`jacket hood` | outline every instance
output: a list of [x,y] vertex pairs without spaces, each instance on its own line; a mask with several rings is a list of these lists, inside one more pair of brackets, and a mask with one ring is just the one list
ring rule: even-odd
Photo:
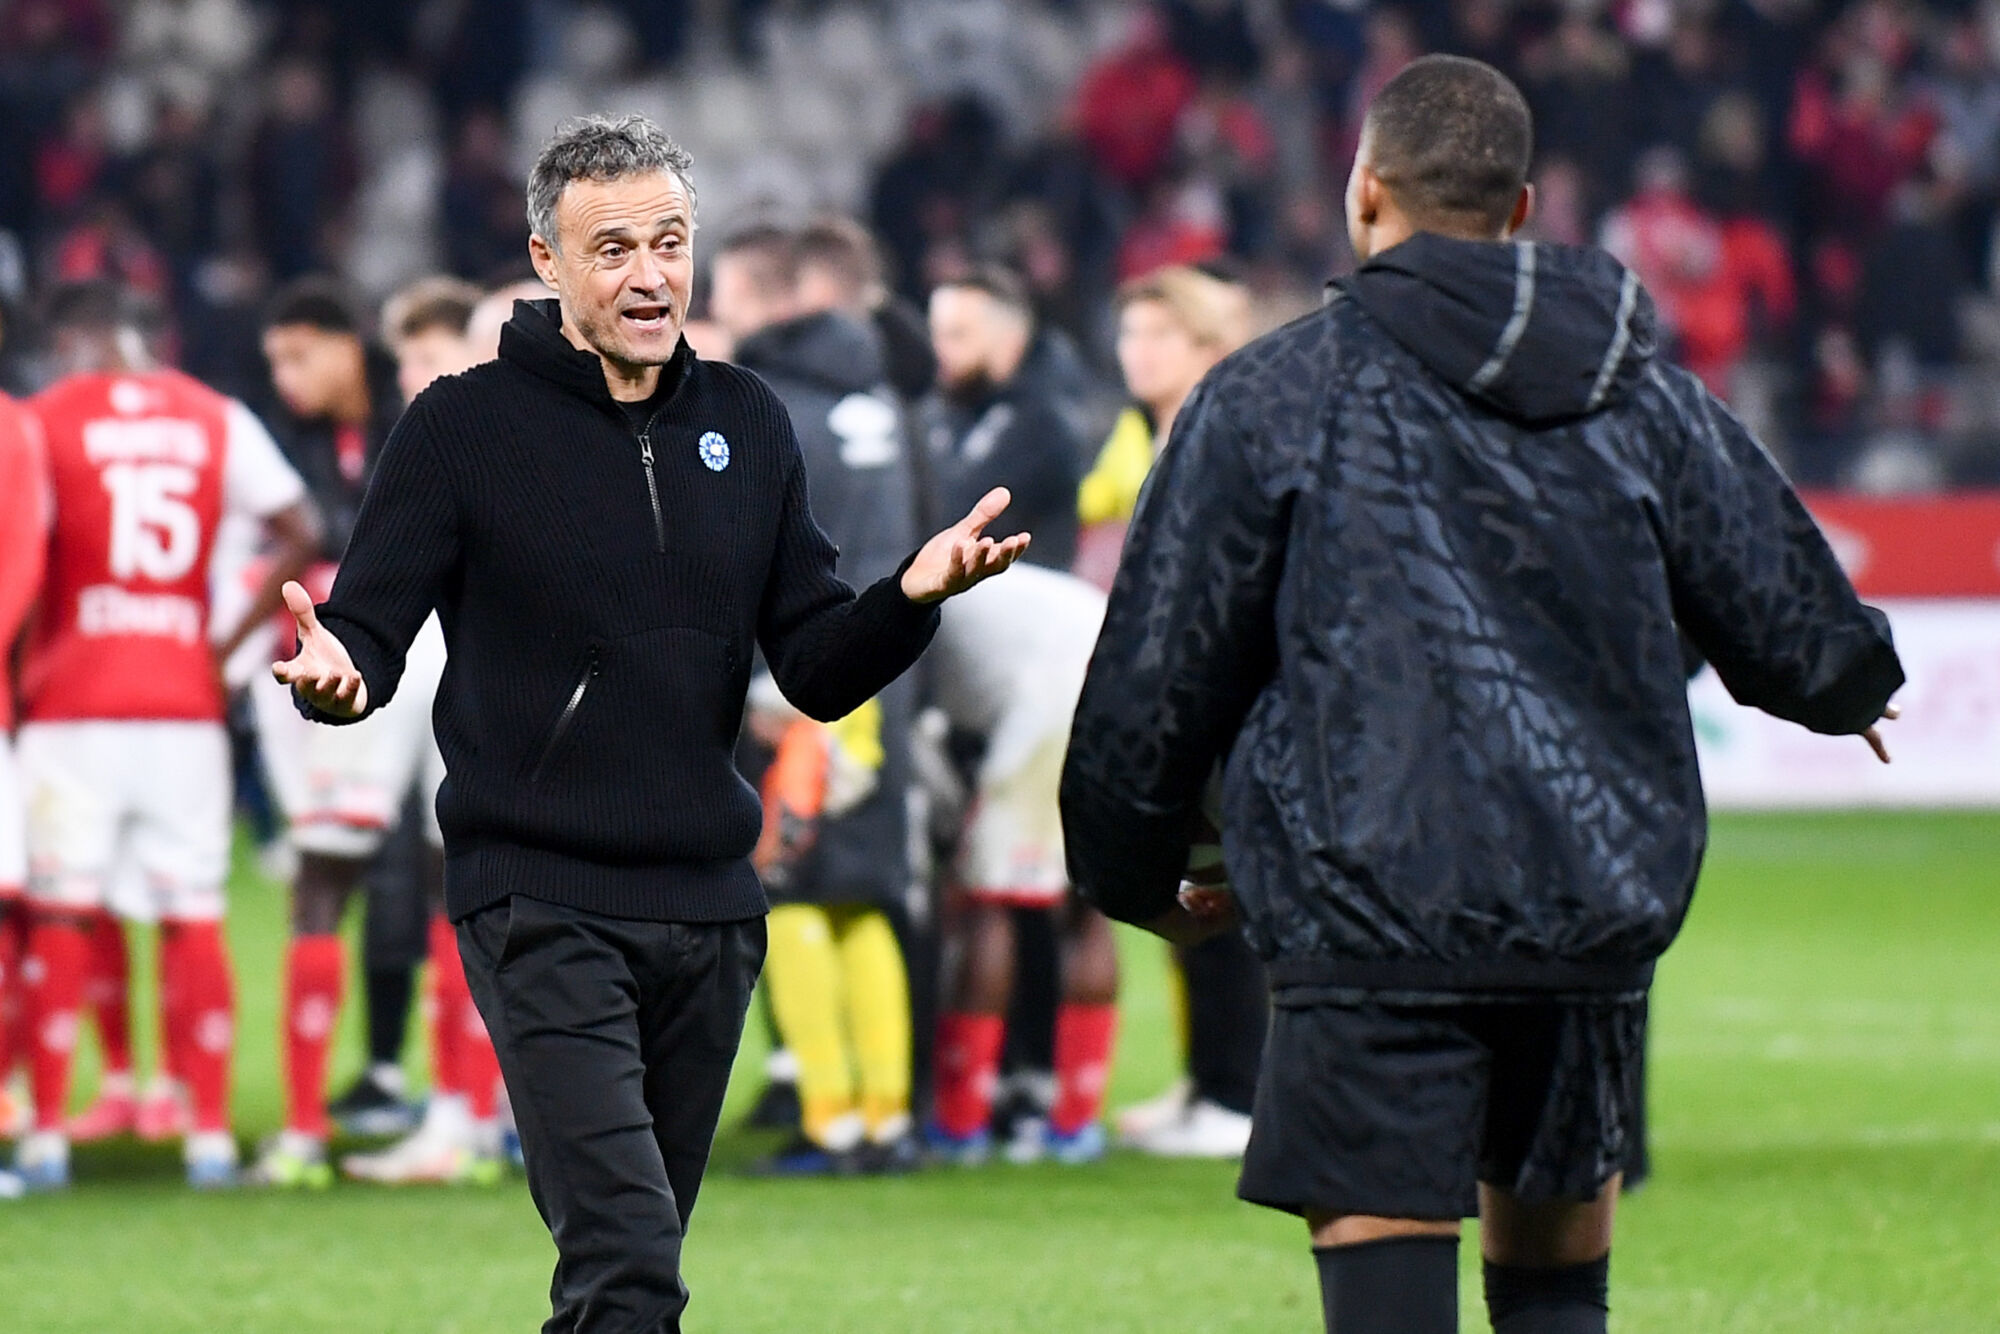
[[1552,422],[1591,415],[1628,397],[1655,354],[1656,308],[1635,275],[1599,249],[1549,244],[1477,242],[1421,233],[1366,262],[1356,274],[1338,284],[1403,347],[1454,388],[1525,424]]
[[[574,346],[562,331],[560,305],[556,299],[516,300],[513,315],[502,328],[499,357],[611,412],[618,411],[604,376],[603,364],[597,355]],[[676,392],[695,356],[683,338],[662,370],[662,388],[668,398]]]
[[741,341],[734,359],[747,369],[761,373],[790,375],[816,383],[836,395],[867,392],[884,385],[887,375],[881,341],[874,328],[846,314],[828,311],[777,323]]

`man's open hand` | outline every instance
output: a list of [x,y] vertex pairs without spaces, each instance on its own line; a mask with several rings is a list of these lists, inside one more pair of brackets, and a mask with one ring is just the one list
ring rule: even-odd
[[913,602],[930,603],[964,592],[982,580],[1005,570],[1028,548],[1030,537],[1025,532],[999,541],[982,536],[984,529],[1005,510],[1012,497],[1006,488],[996,488],[985,495],[962,521],[930,538],[901,577],[902,592]]
[[1179,946],[1192,946],[1236,928],[1241,924],[1234,892],[1227,884],[1204,885],[1185,883],[1173,908],[1140,925],[1145,929]]
[[367,687],[342,643],[319,623],[311,597],[301,585],[294,581],[283,584],[282,595],[297,624],[299,651],[292,659],[272,665],[276,679],[295,688],[306,702],[325,713],[340,717],[356,717],[367,710]]

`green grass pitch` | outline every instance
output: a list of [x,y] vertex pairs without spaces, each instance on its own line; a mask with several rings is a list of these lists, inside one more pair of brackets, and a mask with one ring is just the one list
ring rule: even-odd
[[[1724,1334],[1970,1334],[2000,1324],[2000,834],[2000,816],[1882,815],[1732,817],[1718,820],[1708,873],[1684,937],[1661,967],[1654,1014],[1655,1182],[1624,1206],[1614,1258],[1613,1330]],[[751,1182],[733,1171],[768,1142],[725,1130],[689,1245],[690,1329],[741,1332],[1306,1331],[1318,1328],[1316,1290],[1300,1224],[1235,1202],[1228,1166],[1154,1163],[1122,1155],[1095,1169],[991,1167],[883,1182]],[[342,1186],[324,1194],[193,1196],[180,1187],[174,1151],[114,1146],[78,1152],[76,1188],[66,1196],[0,1205],[0,1328],[10,1334],[407,1332],[477,1334],[538,1328],[552,1253],[523,1188],[398,1191]],[[236,877],[234,933],[243,1003],[238,1108],[245,1137],[263,1134],[277,1119],[275,1008],[282,893],[247,868]],[[1164,1082],[1174,1059],[1160,948],[1128,936],[1125,1026],[1112,1102],[1148,1095]],[[1463,1254],[1465,1330],[1484,1330],[1471,1244]],[[350,1022],[341,1077],[352,1070],[358,1041]]]

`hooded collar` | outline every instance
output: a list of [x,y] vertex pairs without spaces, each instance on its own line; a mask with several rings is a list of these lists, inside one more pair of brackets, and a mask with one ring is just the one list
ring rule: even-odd
[[[615,415],[620,409],[605,379],[602,361],[595,353],[575,347],[562,331],[559,301],[552,299],[515,301],[513,314],[501,331],[500,357]],[[661,367],[661,380],[656,396],[663,401],[678,392],[696,358],[683,336],[669,361]]]
[[745,368],[762,373],[786,373],[815,383],[835,394],[867,392],[880,387],[887,378],[880,338],[873,327],[840,311],[821,311],[776,323],[741,341],[734,360]]
[[1635,275],[1597,248],[1525,242],[1478,242],[1421,233],[1375,257],[1336,287],[1352,298],[1403,347],[1454,388],[1515,420],[1537,425],[1589,416],[1628,398],[1656,353],[1656,310]]

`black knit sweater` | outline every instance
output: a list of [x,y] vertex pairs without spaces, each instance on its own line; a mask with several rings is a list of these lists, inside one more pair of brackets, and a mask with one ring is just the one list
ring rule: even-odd
[[500,359],[438,382],[416,398],[387,444],[321,622],[344,643],[367,684],[370,711],[392,703],[408,646],[431,609],[439,610],[450,656],[433,718],[448,773],[437,803],[447,851],[446,899],[454,920],[516,893],[610,915],[664,921],[728,921],[758,915],[767,905],[748,858],[760,831],[760,803],[732,763],[754,646],[761,645],[780,688],[804,712],[827,721],[856,709],[914,662],[936,629],[936,610],[909,602],[892,575],[858,595],[834,575],[835,549],[810,517],[802,458],[784,407],[754,375],[677,350],[651,418],[637,434],[608,392],[599,361],[562,337],[553,302],[519,303],[502,336]]

